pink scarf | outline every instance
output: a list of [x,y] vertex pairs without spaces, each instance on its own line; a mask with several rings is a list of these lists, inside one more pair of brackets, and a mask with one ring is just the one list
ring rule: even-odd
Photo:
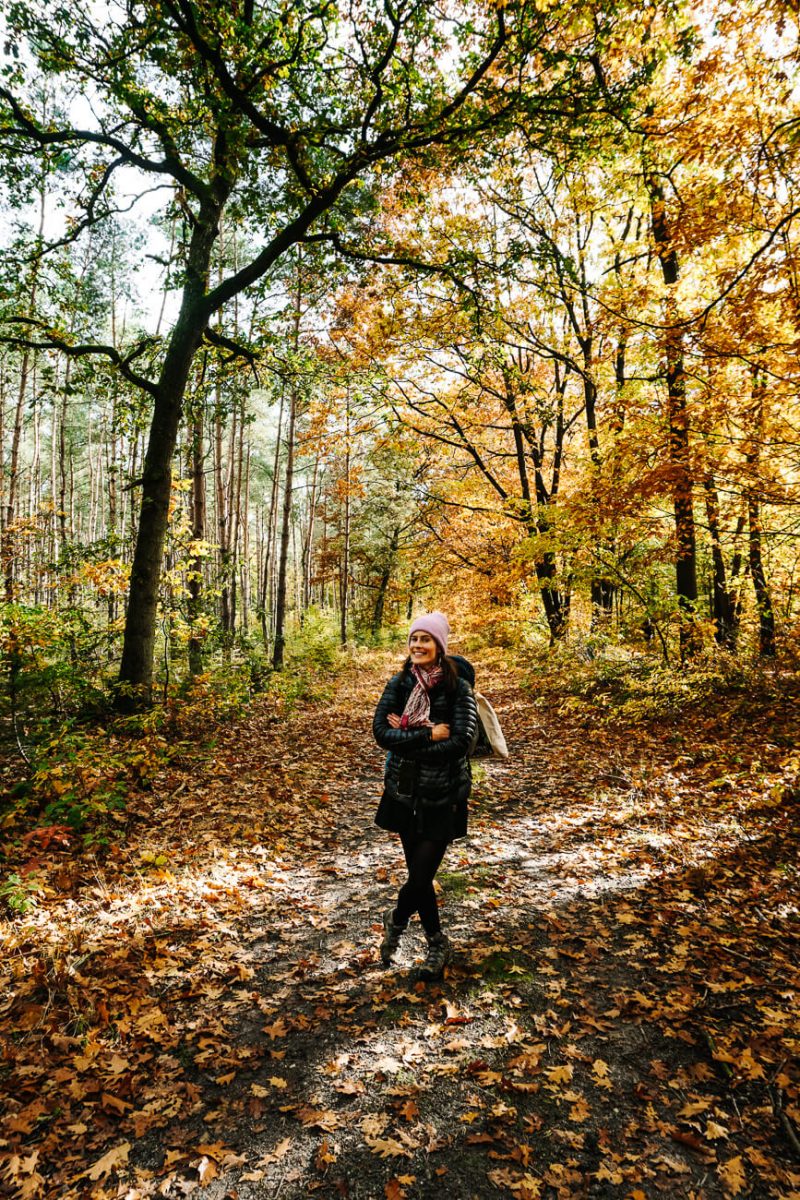
[[411,673],[415,677],[416,682],[405,706],[401,719],[401,729],[417,728],[434,725],[430,717],[430,692],[443,677],[442,667],[436,666],[427,671],[416,665],[411,667]]

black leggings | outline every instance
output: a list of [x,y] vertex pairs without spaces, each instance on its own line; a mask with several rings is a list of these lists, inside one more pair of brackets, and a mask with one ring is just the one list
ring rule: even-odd
[[432,936],[440,932],[441,927],[433,881],[447,847],[447,842],[423,838],[417,834],[403,834],[401,839],[408,869],[408,879],[399,892],[394,917],[394,923],[404,928],[412,915],[417,911],[426,934]]

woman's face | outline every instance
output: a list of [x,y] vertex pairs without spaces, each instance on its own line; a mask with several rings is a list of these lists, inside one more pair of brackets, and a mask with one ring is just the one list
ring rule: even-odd
[[434,638],[428,633],[421,631],[415,631],[409,639],[409,652],[413,665],[429,668],[436,663],[438,656],[438,646]]

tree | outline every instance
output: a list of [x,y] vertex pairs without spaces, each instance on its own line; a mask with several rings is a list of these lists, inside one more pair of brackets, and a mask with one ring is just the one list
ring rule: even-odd
[[[56,346],[69,356],[102,355],[151,398],[152,416],[141,476],[142,497],[130,585],[120,677],[121,694],[150,697],[158,591],[169,508],[172,464],[192,362],[203,341],[231,343],[210,326],[212,315],[260,278],[326,218],[334,230],[347,223],[362,201],[354,181],[368,182],[381,163],[428,155],[435,146],[456,154],[479,137],[503,129],[528,98],[514,84],[527,59],[549,35],[551,19],[525,0],[507,8],[475,3],[441,21],[423,0],[409,0],[377,12],[304,0],[265,10],[249,0],[240,9],[183,0],[166,0],[163,5],[136,4],[104,10],[103,17],[77,3],[17,5],[9,15],[9,57],[0,91],[0,135],[4,153],[46,162],[67,154],[80,167],[81,185],[72,197],[75,212],[59,242],[76,240],[114,211],[110,182],[121,167],[132,168],[152,185],[165,184],[185,228],[180,305],[172,330],[162,341],[143,336],[123,351],[102,342],[76,343],[64,332],[27,317],[9,337],[27,346]],[[225,212],[250,213],[252,226],[262,225],[262,240],[247,261],[212,285],[209,276],[214,244]],[[66,90],[84,96],[88,119],[50,123],[38,117],[29,97],[40,73],[60,76]],[[537,102],[542,109],[568,94],[568,81],[562,71],[540,89]],[[27,50],[18,54],[13,39],[26,42]]]

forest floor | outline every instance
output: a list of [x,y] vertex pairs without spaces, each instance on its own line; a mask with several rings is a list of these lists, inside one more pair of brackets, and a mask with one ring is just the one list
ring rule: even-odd
[[339,680],[331,700],[281,716],[261,702],[203,751],[176,756],[150,793],[132,798],[122,841],[100,860],[34,836],[4,847],[13,868],[37,869],[47,888],[36,907],[2,926],[0,1195],[51,1200],[200,1196],[208,1199],[376,1198],[652,1198],[800,1197],[800,1029],[797,920],[798,764],[800,717],[796,676],[694,702],[668,716],[614,710],[603,687],[569,696],[521,671],[494,673],[476,656],[480,688],[496,704],[512,757],[478,767],[469,838],[450,847],[440,875],[443,919],[458,952],[442,984],[414,983],[410,968],[423,949],[416,929],[389,971],[379,962],[380,916],[403,878],[397,844],[373,824],[383,760],[370,735],[371,712],[391,660],[375,656]]

